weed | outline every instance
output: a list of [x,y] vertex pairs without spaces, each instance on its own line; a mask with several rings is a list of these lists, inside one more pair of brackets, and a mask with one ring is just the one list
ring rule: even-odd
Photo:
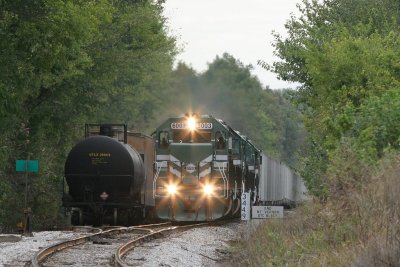
[[[232,264],[238,266],[400,266],[400,184],[399,180],[400,166],[400,154],[389,155],[382,161],[377,169],[369,168],[361,163],[353,164],[354,168],[363,168],[357,175],[357,169],[351,169],[351,161],[355,159],[350,154],[335,167],[340,168],[341,164],[345,164],[349,176],[346,177],[346,171],[337,171],[330,177],[332,192],[328,201],[323,203],[314,200],[296,209],[295,214],[282,220],[269,220],[264,223],[245,240],[237,243],[236,254],[241,261],[233,260]],[[339,176],[339,180],[334,179]]]

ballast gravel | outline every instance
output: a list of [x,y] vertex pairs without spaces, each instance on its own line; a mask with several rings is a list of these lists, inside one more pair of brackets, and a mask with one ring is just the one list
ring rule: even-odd
[[[218,266],[218,263],[229,257],[230,251],[230,241],[246,238],[248,232],[255,227],[253,223],[240,222],[236,223],[232,223],[222,226],[204,227],[192,229],[182,232],[172,234],[163,238],[144,243],[127,254],[125,261],[130,265],[147,267],[152,266],[169,266],[173,267],[202,266]],[[45,232],[34,232],[32,237],[23,237],[19,242],[0,242],[0,266],[22,266],[31,261],[32,257],[41,249],[56,243],[76,237],[88,234],[65,231],[47,231]]]
[[0,266],[8,267],[9,266],[24,266],[26,262],[30,262],[35,253],[42,249],[46,247],[75,237],[79,237],[88,234],[86,233],[66,231],[45,231],[43,232],[34,232],[32,237],[28,237],[22,236],[21,240],[17,242],[0,242]]
[[238,238],[237,227],[230,226],[214,227],[206,227],[193,229],[178,233],[162,239],[158,239],[144,244],[140,247],[135,248],[133,252],[128,254],[125,260],[129,265],[146,267],[159,266],[214,266],[220,261],[229,256],[229,242]]

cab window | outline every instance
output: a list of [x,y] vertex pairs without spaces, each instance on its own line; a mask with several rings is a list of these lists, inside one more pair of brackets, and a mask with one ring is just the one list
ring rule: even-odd
[[226,147],[226,143],[225,139],[223,135],[220,131],[217,131],[215,134],[215,145],[216,149],[225,149]]
[[240,154],[240,142],[239,140],[235,138],[234,140],[233,138],[233,154]]
[[162,148],[167,148],[169,145],[169,133],[165,131],[163,131],[159,133],[159,147]]

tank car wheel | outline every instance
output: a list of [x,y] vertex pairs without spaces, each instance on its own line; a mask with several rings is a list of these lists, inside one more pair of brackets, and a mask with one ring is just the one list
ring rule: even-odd
[[113,224],[116,225],[129,225],[129,209],[114,208],[113,211]]
[[77,210],[72,210],[71,213],[71,224],[75,226],[78,225],[82,225],[83,221],[82,223],[82,212]]

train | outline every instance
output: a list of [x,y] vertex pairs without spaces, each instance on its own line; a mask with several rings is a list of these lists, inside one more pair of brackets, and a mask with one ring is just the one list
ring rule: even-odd
[[209,115],[186,114],[178,117],[169,118],[159,125],[150,136],[128,131],[126,124],[85,124],[85,138],[75,145],[68,154],[65,165],[62,203],[73,225],[132,225],[146,221],[160,220],[165,221],[187,222],[210,221],[239,216],[241,205],[240,197],[243,192],[249,192],[253,205],[281,205],[292,207],[304,199],[307,191],[301,178],[284,164],[269,157],[256,147],[248,137],[233,129],[222,120]]

